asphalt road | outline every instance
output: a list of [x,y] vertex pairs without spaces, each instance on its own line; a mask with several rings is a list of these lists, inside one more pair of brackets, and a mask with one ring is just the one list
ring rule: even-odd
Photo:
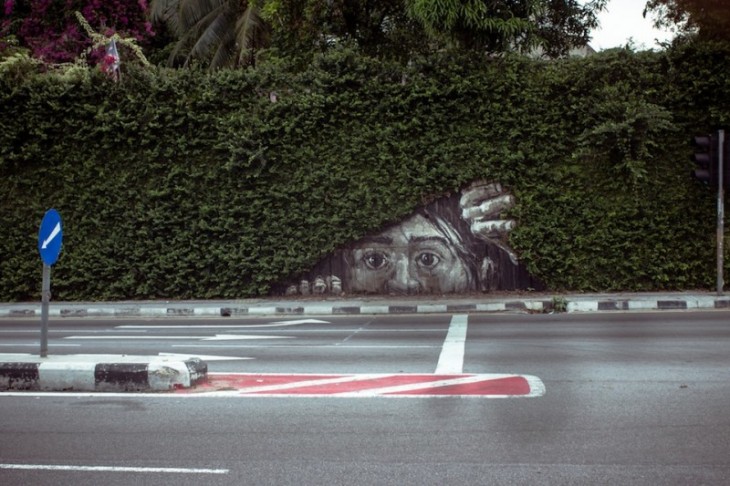
[[[450,369],[460,366],[464,373],[533,374],[541,379],[547,391],[542,397],[498,399],[478,397],[290,397],[110,396],[88,395],[0,394],[0,484],[380,484],[482,484],[586,484],[693,485],[730,483],[730,313],[719,311],[565,315],[469,315],[461,355],[447,350],[454,316],[358,316],[315,318],[325,322],[291,323],[297,319],[103,321],[51,321],[50,353],[200,354],[219,358],[207,361],[212,372],[311,373],[434,373],[445,362]],[[0,353],[37,353],[38,334],[36,322],[0,320]]]

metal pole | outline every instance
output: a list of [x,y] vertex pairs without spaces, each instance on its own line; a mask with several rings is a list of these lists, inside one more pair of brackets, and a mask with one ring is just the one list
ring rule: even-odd
[[718,130],[718,184],[717,207],[717,295],[723,295],[724,281],[724,187],[724,134],[724,130]]
[[40,356],[43,357],[47,357],[48,347],[48,325],[49,305],[51,294],[50,290],[51,276],[51,267],[43,263],[42,290],[41,324],[41,333]]

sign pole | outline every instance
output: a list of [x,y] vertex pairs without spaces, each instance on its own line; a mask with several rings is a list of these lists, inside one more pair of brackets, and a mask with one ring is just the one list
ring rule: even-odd
[[47,357],[48,351],[48,326],[49,304],[51,297],[51,266],[55,264],[61,251],[63,235],[62,224],[60,214],[54,209],[50,209],[45,213],[39,229],[38,248],[43,264],[42,285],[41,330],[40,357]]
[[724,181],[724,148],[724,138],[725,134],[724,130],[718,130],[718,184],[717,207],[717,295],[722,297],[724,285],[724,198],[725,194]]
[[45,263],[43,264],[42,287],[42,296],[41,319],[41,332],[40,357],[47,357],[48,351],[48,326],[49,304],[51,296],[50,286],[51,280],[51,267]]

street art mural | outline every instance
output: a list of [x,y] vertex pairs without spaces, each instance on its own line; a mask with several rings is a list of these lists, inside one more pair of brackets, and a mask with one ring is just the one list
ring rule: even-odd
[[537,288],[542,287],[519,263],[516,256],[506,243],[509,232],[515,227],[515,221],[502,217],[515,203],[515,198],[498,183],[479,182],[471,185],[459,193],[435,201],[417,210],[406,219],[338,250],[327,256],[297,282],[289,285],[283,292],[287,295],[333,294],[442,294]]

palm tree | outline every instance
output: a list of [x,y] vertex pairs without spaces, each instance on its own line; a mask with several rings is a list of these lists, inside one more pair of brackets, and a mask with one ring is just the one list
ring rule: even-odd
[[226,67],[236,67],[254,64],[255,51],[267,46],[270,40],[270,30],[259,14],[258,10],[251,0],[152,0],[150,4],[150,13],[152,21],[156,23],[164,23],[177,40],[168,62],[172,65],[188,65],[196,61],[214,70]]

